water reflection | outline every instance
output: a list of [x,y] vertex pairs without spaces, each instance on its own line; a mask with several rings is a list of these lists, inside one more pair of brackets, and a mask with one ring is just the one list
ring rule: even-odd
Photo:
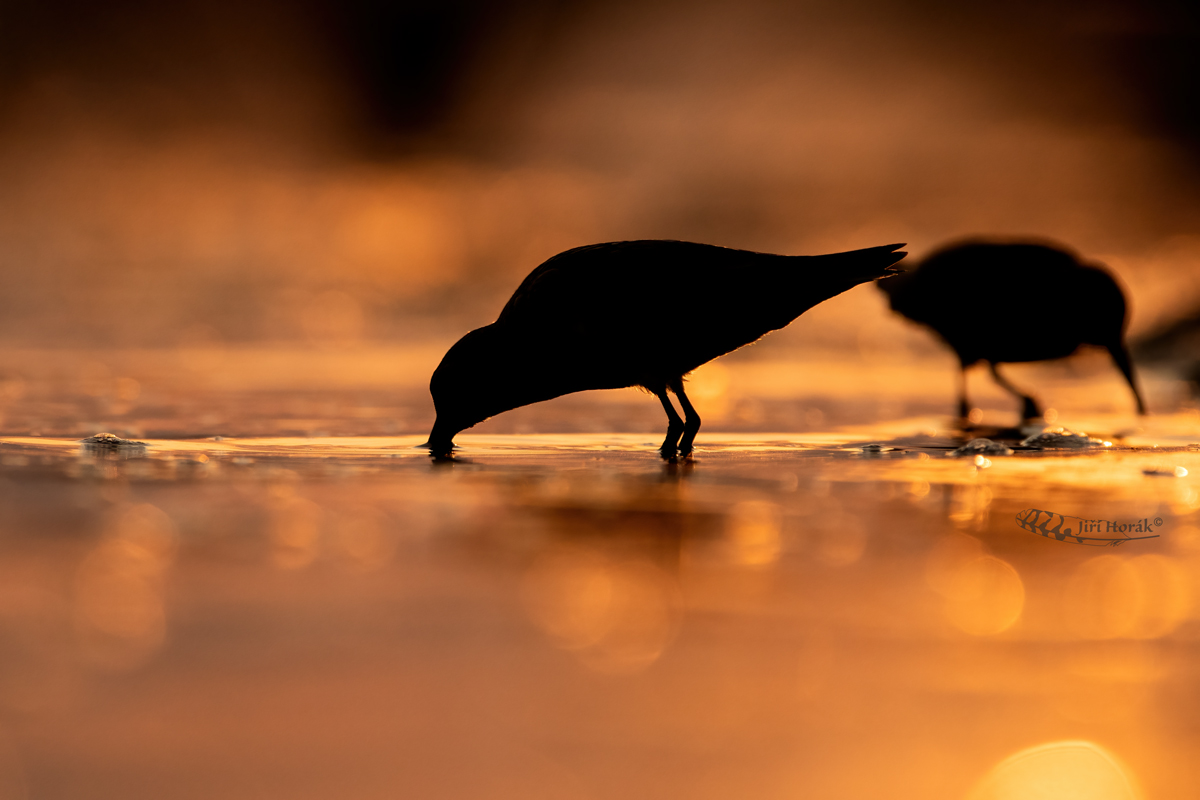
[[782,545],[781,541],[782,509],[776,504],[764,501],[751,500],[734,504],[727,517],[725,549],[731,562],[748,566],[763,566],[778,560]]
[[1054,709],[1069,720],[1093,724],[1133,724],[1151,708],[1157,694],[1156,687],[1170,675],[1169,662],[1160,653],[1140,642],[1110,640],[1091,643],[1077,649],[1063,661],[1061,679],[1063,685],[1053,694]]
[[[1131,753],[1158,785],[1189,788],[1196,773],[1187,760],[1129,752],[1127,742],[1178,739],[1177,751],[1193,747],[1194,669],[1183,655],[1197,616],[1197,511],[1179,503],[1200,462],[1200,452],[1171,451],[1191,474],[1171,481],[1141,476],[1143,465],[1163,455],[1129,449],[1082,456],[999,455],[985,472],[964,460],[873,428],[844,436],[728,436],[690,464],[664,465],[645,458],[645,435],[466,438],[472,461],[435,468],[403,438],[148,440],[144,458],[123,460],[79,453],[78,440],[0,443],[0,609],[0,713],[38,719],[46,744],[20,733],[38,765],[65,758],[86,779],[95,776],[72,752],[99,753],[100,730],[122,735],[120,748],[206,753],[222,770],[242,770],[275,788],[287,781],[245,756],[246,736],[269,743],[288,777],[315,758],[339,777],[372,768],[389,789],[449,787],[448,766],[480,753],[545,750],[594,797],[630,796],[643,779],[660,780],[665,793],[705,795],[704,779],[758,795],[960,797],[1009,746],[1087,733]],[[1014,516],[1032,504],[1090,518],[1164,516],[1164,536],[1105,553],[1028,534]],[[626,783],[599,782],[613,752],[655,763]],[[881,441],[908,452],[863,459],[860,443]],[[1023,785],[998,765],[981,792]],[[492,777],[505,786],[526,785],[500,760]],[[197,699],[228,692],[237,708]],[[171,773],[206,774],[211,765],[190,764]],[[112,473],[83,472],[83,455]]]
[[[953,487],[948,498],[949,506],[948,517],[960,528],[979,531],[987,527],[988,513],[993,497],[993,491],[986,485],[973,484]],[[984,467],[980,460],[987,462],[987,466],[991,465],[990,460],[976,456],[976,467]]]
[[866,550],[868,539],[866,526],[857,514],[839,511],[835,511],[827,515],[819,515],[812,523],[813,542],[815,554],[820,562],[833,566],[846,566],[854,563],[861,558]]
[[108,668],[127,669],[142,663],[162,647],[166,634],[166,614],[163,601],[163,586],[167,572],[174,559],[177,542],[173,522],[159,509],[147,503],[122,508],[110,522],[108,532],[78,567],[74,584],[75,617],[81,650],[89,662]]
[[1191,605],[1188,576],[1174,559],[1160,554],[1145,554],[1137,557],[1107,555],[1091,558],[1079,565],[1064,591],[1063,608],[1073,630],[1078,636],[1091,639],[1107,639],[1124,637],[1144,639],[1161,637],[1175,629],[1188,615]]
[[837,638],[827,630],[817,629],[805,635],[799,645],[797,684],[797,693],[801,701],[814,704],[834,689],[830,685],[841,659],[846,655],[838,652]]
[[954,626],[967,633],[980,636],[995,635],[1007,630],[1020,619],[1025,601],[1025,592],[1022,580],[1011,564],[987,553],[979,539],[961,534],[953,534],[945,537],[932,548],[926,562],[925,575],[927,583],[944,598],[944,615]]
[[24,800],[30,796],[27,781],[19,752],[12,738],[0,727],[0,798],[7,800]]
[[282,569],[298,569],[309,565],[317,558],[321,544],[321,528],[323,512],[320,506],[310,500],[296,496],[294,487],[289,484],[280,484],[271,488],[271,515],[268,535],[272,547],[270,556],[273,564]]
[[355,571],[373,571],[383,568],[393,556],[397,548],[397,538],[386,529],[387,522],[382,513],[365,505],[348,510],[339,516],[335,525],[334,539],[344,563]]
[[575,653],[584,665],[603,673],[629,674],[645,669],[661,655],[676,635],[682,615],[678,589],[672,578],[652,563],[643,559],[613,559],[593,550],[578,548],[560,548],[542,555],[529,567],[523,580],[522,596],[530,617],[560,646]]
[[[8,580],[0,590],[0,670],[0,707],[4,712],[33,715],[62,708],[72,701],[75,679],[75,644],[71,623],[71,609],[66,601],[44,587],[34,586],[19,580]],[[0,785],[4,784],[0,769]]]

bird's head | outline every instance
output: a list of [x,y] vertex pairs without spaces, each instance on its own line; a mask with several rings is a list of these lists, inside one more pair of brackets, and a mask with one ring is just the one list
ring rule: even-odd
[[453,438],[459,432],[514,406],[509,396],[513,380],[506,367],[511,360],[511,348],[502,332],[491,325],[467,333],[450,348],[432,375],[430,389],[436,412],[436,420],[427,442],[423,444],[436,456],[448,456],[453,447]]

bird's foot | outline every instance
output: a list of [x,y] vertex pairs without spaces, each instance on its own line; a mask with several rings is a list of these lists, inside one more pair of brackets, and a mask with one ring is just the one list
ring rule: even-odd
[[429,440],[415,447],[429,450],[430,455],[435,461],[448,460],[453,460],[453,452],[455,448],[453,442],[436,442]]
[[1022,417],[1023,420],[1028,420],[1041,419],[1043,414],[1036,401],[1031,398],[1026,397],[1023,402]]
[[659,449],[660,454],[664,460],[673,460],[678,456],[680,437],[683,432],[669,429],[667,436]]

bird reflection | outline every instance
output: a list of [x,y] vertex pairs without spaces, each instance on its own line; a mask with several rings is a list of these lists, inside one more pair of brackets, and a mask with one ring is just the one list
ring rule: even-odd
[[[658,397],[670,423],[659,453],[667,459],[690,454],[702,420],[683,389],[683,377],[697,367],[786,325],[813,306],[855,286],[893,273],[892,265],[905,257],[898,244],[830,255],[789,257],[676,241],[648,240],[589,245],[560,253],[539,266],[520,285],[495,322],[466,334],[447,352],[429,383],[438,416],[426,445],[436,457],[451,452],[455,434],[503,411],[584,390],[642,387]],[[667,395],[674,392],[684,413],[681,418]]]
[[966,369],[981,361],[987,362],[995,381],[1021,401],[1024,419],[1040,418],[1043,414],[1036,400],[1013,385],[999,372],[999,363],[1032,362],[1069,356],[1085,343],[1106,348],[1132,389],[1139,415],[1146,412],[1124,339],[1126,304],[1122,290],[1110,274],[1099,266],[1082,263],[1075,255],[1060,247],[1043,244],[972,241],[941,249],[912,270],[878,283],[889,297],[892,310],[931,328],[955,351],[960,361],[959,415],[967,419],[970,409],[966,391]]
[[690,459],[686,460],[681,464],[677,459],[668,459],[663,463],[662,481],[665,483],[681,481],[689,477],[693,474],[695,467],[694,461]]

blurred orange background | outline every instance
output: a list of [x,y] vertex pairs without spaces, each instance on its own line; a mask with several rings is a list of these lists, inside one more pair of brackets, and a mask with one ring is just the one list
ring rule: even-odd
[[[1132,291],[1134,332],[1149,330],[1200,303],[1200,196],[1195,179],[1200,146],[1196,98],[1196,14],[1181,3],[1024,3],[968,6],[947,2],[552,2],[189,2],[166,5],[129,0],[116,3],[6,3],[0,74],[0,340],[16,344],[159,346],[213,341],[334,343],[441,341],[490,320],[522,276],[551,254],[582,243],[633,238],[677,238],[772,252],[817,253],[906,240],[917,258],[950,238],[979,234],[1052,237],[1112,266]],[[819,322],[779,335],[779,347],[847,347],[883,316],[880,300],[865,288],[819,312]],[[914,337],[874,335],[872,346],[899,346]]]

